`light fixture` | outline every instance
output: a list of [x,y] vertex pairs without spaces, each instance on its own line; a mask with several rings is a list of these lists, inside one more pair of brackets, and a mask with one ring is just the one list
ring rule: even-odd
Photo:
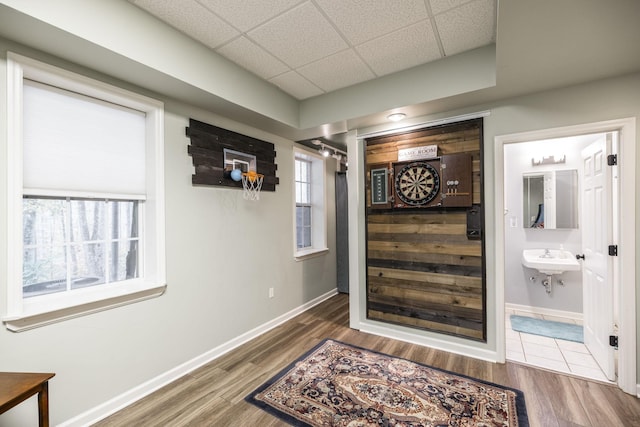
[[396,122],[402,120],[406,117],[406,114],[404,113],[393,113],[387,116],[387,118],[388,120]]
[[566,163],[566,155],[562,154],[563,155],[559,155],[545,156],[536,158],[532,158],[532,165],[534,166],[554,164],[561,164]]
[[319,139],[313,139],[308,142],[315,146],[319,146],[318,152],[324,157],[328,157],[330,156],[335,159],[340,163],[347,163],[347,154],[346,152],[332,146],[328,146]]
[[321,149],[320,147],[319,151],[323,157],[329,157],[330,153],[329,151],[324,144],[321,144]]

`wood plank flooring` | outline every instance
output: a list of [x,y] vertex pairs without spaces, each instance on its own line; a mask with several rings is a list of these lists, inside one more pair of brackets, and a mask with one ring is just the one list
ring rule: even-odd
[[531,427],[619,426],[623,427],[640,426],[640,400],[612,386],[558,374],[514,363],[496,364],[355,331],[348,328],[348,295],[340,294],[187,375],[95,425],[100,427],[117,426],[248,426],[263,427],[288,425],[269,414],[245,402],[243,397],[326,337],[477,378],[519,389],[524,392]]

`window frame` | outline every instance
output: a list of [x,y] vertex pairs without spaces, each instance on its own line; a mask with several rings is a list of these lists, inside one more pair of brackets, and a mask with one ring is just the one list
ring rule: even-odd
[[[293,180],[293,242],[294,258],[298,261],[328,253],[327,240],[327,227],[326,178],[326,159],[322,156],[316,154],[306,150],[300,149],[294,147],[293,160],[294,179]],[[297,160],[310,161],[310,185],[311,227],[311,247],[297,248],[297,223],[296,210],[297,206],[295,170]]]
[[[166,288],[164,196],[164,104],[157,100],[8,51],[7,56],[7,211],[7,300],[6,313],[2,319],[8,329],[17,332],[151,298],[162,295]],[[24,298],[22,294],[23,247],[22,228],[23,222],[22,211],[23,195],[28,194],[23,187],[23,136],[22,131],[23,83],[25,79],[43,83],[140,111],[145,112],[145,146],[146,194],[135,197],[139,202],[140,268],[141,274],[139,278],[116,282],[108,287],[90,287],[69,292]],[[131,195],[70,192],[66,196],[91,199],[130,199]]]

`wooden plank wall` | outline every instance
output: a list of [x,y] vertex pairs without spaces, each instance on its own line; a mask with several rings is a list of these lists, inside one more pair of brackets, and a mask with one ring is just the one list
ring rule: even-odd
[[[486,337],[484,258],[484,231],[480,231],[480,238],[467,238],[467,221],[470,208],[399,208],[371,209],[370,198],[370,177],[367,175],[367,317],[371,319],[484,341]],[[396,135],[367,139],[365,148],[367,169],[396,162],[398,149],[438,144],[438,156],[445,154],[466,153],[472,155],[473,202],[475,213],[482,215],[482,184],[481,177],[482,119],[478,119]]]

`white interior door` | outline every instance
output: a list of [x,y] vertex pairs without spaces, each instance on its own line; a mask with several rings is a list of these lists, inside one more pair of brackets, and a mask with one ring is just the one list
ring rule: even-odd
[[582,244],[584,257],[583,264],[583,315],[585,344],[609,380],[615,381],[615,369],[614,348],[609,345],[609,336],[614,333],[613,300],[613,273],[611,258],[607,252],[613,236],[611,194],[611,168],[607,164],[607,157],[611,149],[611,135],[607,134],[583,150],[582,155],[584,170],[582,189]]

